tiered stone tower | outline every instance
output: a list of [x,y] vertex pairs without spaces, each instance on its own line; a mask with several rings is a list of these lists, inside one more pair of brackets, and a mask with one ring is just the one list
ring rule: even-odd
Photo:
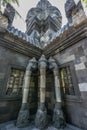
[[27,15],[26,22],[27,31],[25,32],[31,37],[31,41],[35,44],[40,44],[41,47],[43,47],[50,43],[52,41],[55,34],[61,27],[62,23],[62,17],[60,12],[59,9],[55,8],[57,7],[52,6],[50,2],[47,0],[40,0],[35,8],[31,8],[29,11]]

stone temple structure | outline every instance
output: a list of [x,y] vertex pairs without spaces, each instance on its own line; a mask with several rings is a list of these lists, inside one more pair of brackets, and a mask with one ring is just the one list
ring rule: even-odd
[[50,124],[52,126],[51,130],[66,129],[68,123],[74,125],[73,130],[76,130],[75,127],[82,129],[87,130],[87,18],[80,0],[76,5],[74,0],[66,0],[65,7],[65,11],[68,23],[62,27],[62,16],[60,11],[47,0],[40,0],[35,8],[31,8],[28,12],[26,18],[26,32],[24,33],[15,28],[12,24],[15,16],[15,11],[13,7],[8,3],[6,7],[4,13],[0,12],[0,123],[2,123],[10,121],[15,120],[15,127],[18,128],[17,130],[30,125],[33,120],[35,128],[41,130],[47,130]]
[[54,39],[55,33],[59,30],[60,30],[62,23],[62,17],[60,12],[56,7],[52,6],[50,2],[46,0],[42,0],[37,4],[36,8],[34,8],[30,9],[27,15],[26,22],[27,29],[26,33],[30,36],[31,42],[36,45],[36,44],[42,48],[48,44]]

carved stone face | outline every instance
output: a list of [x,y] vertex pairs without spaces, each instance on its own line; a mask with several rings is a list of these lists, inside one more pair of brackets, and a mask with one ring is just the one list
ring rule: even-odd
[[27,67],[28,71],[30,69],[31,70],[32,69],[36,69],[37,67],[37,62],[35,58],[34,58],[30,60],[28,66]]
[[39,60],[39,67],[42,69],[46,68],[47,64],[47,61],[44,55],[43,54]]
[[54,62],[50,62],[49,67],[51,69],[58,67],[56,66],[58,65]]
[[39,67],[44,69],[44,67],[45,69],[47,65],[46,62],[42,61],[43,62],[39,62]]
[[57,62],[56,64],[55,58],[54,60],[51,56],[48,61],[49,63],[49,69],[53,69],[58,67]]

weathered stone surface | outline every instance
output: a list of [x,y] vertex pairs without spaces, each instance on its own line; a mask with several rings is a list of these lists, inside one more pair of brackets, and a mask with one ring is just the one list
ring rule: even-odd
[[73,1],[75,0],[67,0],[65,4],[65,8],[66,16],[68,20],[69,23],[72,23],[72,13],[74,9],[76,6],[75,2]]
[[35,128],[31,129],[34,130],[39,130],[41,129]]
[[79,86],[80,91],[83,92],[87,91],[87,83],[80,83]]
[[74,26],[78,25],[79,24],[85,20],[86,18],[86,16],[83,10],[80,10],[80,11],[76,13],[77,14],[73,16],[73,22]]
[[[6,126],[6,130],[14,130],[15,124],[14,126],[14,124],[9,124]],[[15,128],[17,130],[19,129],[17,128]]]
[[4,78],[5,74],[6,73],[0,73],[0,80]]
[[29,89],[30,85],[31,73],[34,68],[34,71],[37,67],[37,62],[35,58],[31,58],[33,59],[29,60],[29,62],[26,68],[25,77],[24,77],[23,92],[22,105],[20,110],[19,113],[17,121],[17,126],[19,127],[23,127],[27,125],[28,125],[29,121],[29,116],[30,118],[29,114],[28,101],[29,90],[30,88]]
[[[2,49],[0,49],[0,72],[5,73],[5,80],[4,78],[5,86],[2,80],[0,84],[1,88],[0,90],[1,92],[3,88],[4,92],[6,89],[6,85],[8,77],[8,76],[10,73],[10,68],[15,66],[16,67],[25,69],[25,68],[27,64],[27,60],[28,62],[29,57],[23,55],[27,55],[30,53],[30,49],[32,52],[33,50],[24,44],[25,48],[22,46],[23,44],[19,44],[13,43],[13,47],[15,48],[16,46],[16,51],[20,52],[16,54],[14,53],[17,53],[12,51],[12,50],[10,52],[6,49],[2,51]],[[60,56],[58,55],[55,57],[59,60],[57,61],[62,64],[67,63],[71,61],[74,63],[75,59],[80,65],[80,61],[85,62],[85,58],[81,58],[84,57],[86,54],[87,56],[87,50],[83,49],[82,47],[78,48],[79,47],[75,44],[77,43],[77,44],[82,46],[83,43],[84,45],[84,40],[86,45],[87,43],[87,39],[82,40],[81,43],[79,38],[83,38],[83,33],[85,33],[84,36],[85,39],[86,31],[85,32],[86,28],[82,29],[83,28],[80,28],[81,32],[81,36],[80,33],[80,31],[75,28],[75,32],[78,32],[74,34],[76,35],[73,39],[69,34],[69,37],[66,36],[65,43],[63,42],[64,43],[59,46],[62,46],[62,54],[59,50]],[[80,127],[87,128],[86,114],[87,108],[85,110],[85,108],[80,101],[80,96],[78,95],[73,96],[69,95],[68,97],[67,95],[67,101],[65,98],[65,108],[67,111],[66,116],[68,119],[67,121],[72,123]],[[9,103],[6,101],[8,100],[6,97],[5,102],[6,106],[2,107],[2,101],[0,101],[0,121],[4,121],[16,118],[18,109],[19,109],[18,105],[19,105],[20,102],[14,98],[13,100],[9,101]],[[87,85],[85,81],[82,85],[82,79],[79,80],[81,81],[80,87],[81,93],[85,92],[85,95],[87,95],[86,92],[87,92],[86,87]],[[55,117],[55,118],[58,117],[57,120],[59,120],[59,116],[56,115],[60,114],[61,115],[62,115],[60,111],[59,111],[55,112]],[[28,51],[26,52],[28,53],[22,53],[24,52],[18,51],[18,48],[22,48],[23,51],[26,51],[26,47]],[[7,41],[8,42],[8,46],[4,46],[7,48],[7,47],[12,45],[12,41],[11,43],[8,39]],[[2,43],[3,47],[5,42],[3,39],[0,43],[0,46]],[[76,48],[78,49],[77,54],[76,56],[75,49]],[[84,96],[85,102],[86,103],[87,96]],[[15,100],[16,104],[17,102],[18,104],[14,105],[14,103],[11,103]],[[53,96],[53,89],[51,90],[47,89],[52,93]],[[51,102],[49,101],[51,100],[47,99],[47,103]],[[43,120],[47,121],[43,115]],[[82,70],[83,67],[79,66],[80,69]],[[60,43],[59,42],[58,40],[56,45]],[[71,44],[71,42],[73,46],[69,47]],[[50,109],[51,105],[48,104]],[[42,114],[44,114],[43,110],[42,109]],[[60,125],[58,123],[58,121],[56,125]],[[70,47],[68,49],[68,50],[65,48]],[[16,45],[20,47],[17,48]],[[69,52],[66,54],[67,50]],[[49,87],[51,86],[48,83]],[[53,76],[51,79],[53,80]],[[50,50],[53,51],[54,49]],[[32,57],[31,53],[30,56]],[[54,47],[57,48],[57,47],[58,46]],[[9,48],[12,49],[13,49],[14,48]],[[78,85],[75,86],[78,87]],[[57,114],[56,114],[57,112],[59,113]],[[48,41],[48,36],[47,39]],[[66,51],[63,50],[65,49]],[[23,54],[22,56],[21,53]],[[78,40],[78,44],[77,42]],[[67,43],[67,47],[66,45]],[[85,55],[84,53],[85,51]],[[38,56],[40,56],[39,54]],[[49,31],[50,33],[50,30]],[[71,39],[68,39],[69,38]],[[39,53],[39,50],[38,51]],[[41,52],[42,54],[42,51]],[[34,53],[35,55],[35,52]],[[50,53],[51,55],[51,52]],[[84,64],[85,66],[85,63]],[[79,79],[79,76],[78,77]],[[5,95],[5,92],[4,93]]]
[[17,127],[24,127],[29,125],[29,110],[27,109],[25,110],[20,110],[17,120],[17,124],[16,122]]
[[49,127],[45,130],[59,130],[57,128],[53,127]]
[[8,19],[8,24],[11,26],[13,22],[15,14],[15,10],[11,4],[7,3],[4,13],[4,17],[5,15]]
[[78,2],[77,5],[76,5],[74,0],[67,0],[65,4],[65,8],[66,16],[68,20],[69,24],[72,23],[73,23],[74,27],[75,26],[79,24],[86,19],[86,16],[84,11],[83,8],[81,1]]
[[79,63],[81,64],[76,64],[75,66],[75,70],[82,70],[86,69],[86,68],[84,63]]
[[46,87],[46,74],[47,60],[43,54],[39,60],[40,75],[40,103],[37,111],[35,120],[35,124],[37,128],[44,129],[46,127],[47,121],[47,111],[45,107],[45,97],[46,91],[45,93]]
[[85,56],[81,56],[80,59],[82,63],[85,63],[87,61],[87,57]]
[[35,126],[40,129],[44,129],[46,126],[48,122],[47,117],[47,110],[45,108],[44,110],[38,109],[37,113],[36,114],[35,122]]
[[7,28],[8,24],[8,19],[4,16],[1,14],[0,15],[0,32],[5,32]]
[[[24,128],[18,128],[16,127],[14,122],[13,121],[11,122],[7,122],[3,124],[0,124],[0,130],[41,130],[37,128],[34,126],[34,124],[30,123],[29,126],[28,126]],[[82,130],[78,128],[70,125],[67,125],[65,129],[58,129],[54,127],[52,125],[48,125],[50,126],[45,129],[42,130]]]
[[78,81],[78,83],[86,83],[87,81],[87,69],[83,69],[81,70],[77,70],[76,73]]
[[63,128],[67,127],[66,126],[66,125],[63,113],[61,106],[61,103],[56,103],[55,106],[53,116],[53,126],[58,129]]
[[[52,6],[50,2],[47,0],[40,0],[37,5],[36,8],[34,8],[30,9],[27,15],[26,21],[27,25],[27,34],[30,35],[31,39],[31,42],[33,42],[33,44],[40,44],[38,45],[42,47],[42,48],[46,46],[49,42],[50,43],[55,36],[58,29],[59,30],[61,28],[62,22],[62,17],[60,12],[56,7]],[[50,24],[50,29],[49,26],[49,22]],[[43,27],[47,26],[46,27],[46,28]],[[54,25],[54,29],[53,27]]]

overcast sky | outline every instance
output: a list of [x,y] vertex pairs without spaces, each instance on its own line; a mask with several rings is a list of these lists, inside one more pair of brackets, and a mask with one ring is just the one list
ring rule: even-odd
[[[19,0],[20,6],[19,7],[15,6],[15,7],[19,13],[20,13],[23,18],[23,20],[18,17],[15,18],[13,25],[20,30],[24,32],[25,32],[26,28],[26,23],[25,23],[27,12],[28,12],[30,8],[35,7],[36,7],[37,4],[39,0]],[[54,6],[58,7],[61,12],[63,19],[62,21],[63,25],[66,24],[67,21],[65,16],[64,5],[66,1],[67,0],[49,0],[50,3]],[[75,0],[76,4],[79,0]]]

